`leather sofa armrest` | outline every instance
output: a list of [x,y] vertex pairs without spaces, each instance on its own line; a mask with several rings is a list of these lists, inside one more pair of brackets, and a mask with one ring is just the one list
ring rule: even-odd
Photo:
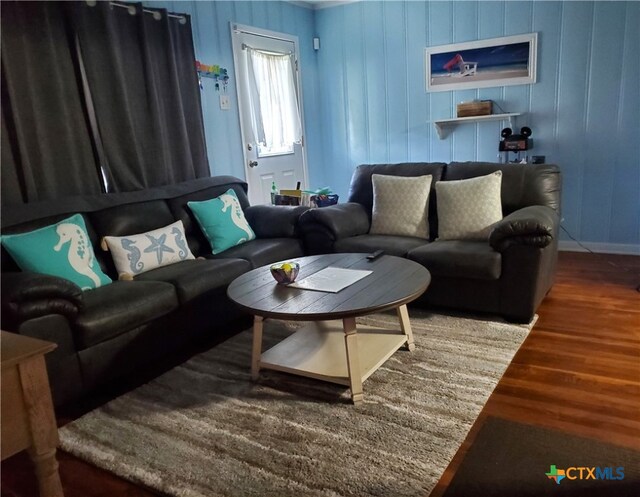
[[262,205],[255,205],[247,208],[244,212],[247,220],[255,233],[257,238],[286,238],[299,237],[298,230],[298,221],[301,215],[310,208],[302,206],[284,206]]
[[495,225],[489,236],[489,243],[496,251],[503,252],[513,245],[526,245],[541,248],[547,247],[557,235],[559,220],[558,214],[550,207],[538,205],[525,207],[510,214]]
[[370,222],[367,213],[360,203],[349,203],[339,204],[327,207],[311,209],[303,214],[300,219],[301,229],[303,233],[309,233],[319,228],[327,232],[336,240],[368,233],[370,228]]
[[3,326],[14,329],[24,321],[52,314],[61,314],[72,320],[84,306],[83,293],[79,286],[65,279],[49,275],[26,272],[2,273],[1,286],[2,293],[1,297],[3,317]]

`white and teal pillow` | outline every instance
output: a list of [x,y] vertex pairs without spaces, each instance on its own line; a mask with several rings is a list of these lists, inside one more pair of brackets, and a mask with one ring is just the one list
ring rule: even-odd
[[127,279],[124,275],[134,276],[156,268],[173,264],[184,260],[195,259],[187,244],[184,228],[182,221],[178,221],[165,227],[144,233],[124,237],[107,236],[103,239],[112,255],[113,260],[120,279]]
[[1,236],[2,244],[22,270],[56,276],[72,281],[84,290],[94,289],[112,282],[110,278],[103,273],[96,259],[86,228],[83,217],[79,214],[75,215],[50,226],[45,227],[26,233]]
[[233,189],[229,189],[228,191],[216,198],[210,200],[198,202],[188,202],[188,206],[192,211],[211,246],[213,254],[218,254],[230,248],[257,238],[245,217],[239,201]]

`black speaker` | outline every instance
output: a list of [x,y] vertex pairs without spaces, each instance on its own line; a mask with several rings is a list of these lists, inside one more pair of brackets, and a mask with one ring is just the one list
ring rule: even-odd
[[504,128],[501,132],[502,139],[499,143],[499,151],[512,151],[517,152],[529,150],[533,147],[533,140],[529,138],[533,131],[528,127],[521,127],[520,134],[513,134],[512,128]]

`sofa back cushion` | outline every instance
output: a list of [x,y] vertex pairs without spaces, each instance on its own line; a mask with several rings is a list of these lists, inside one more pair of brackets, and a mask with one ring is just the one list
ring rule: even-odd
[[164,200],[152,200],[150,201],[119,205],[87,214],[96,231],[101,237],[108,236],[127,236],[146,232],[166,226],[174,222],[173,216]]
[[534,205],[544,205],[552,208],[559,213],[561,204],[561,177],[559,167],[549,164],[506,164],[475,162],[452,162],[445,169],[443,180],[459,180],[488,175],[498,170],[502,171],[502,178],[501,195],[503,212],[505,216],[521,208]]
[[419,163],[415,162],[413,163],[385,164],[362,165],[358,166],[352,176],[348,199],[349,202],[356,202],[364,206],[371,220],[373,203],[373,192],[372,175],[374,174],[410,177],[432,175],[431,189],[429,197],[429,220],[430,238],[434,239],[437,233],[437,227],[435,185],[442,177],[446,163]]
[[[185,228],[188,243],[195,256],[210,253],[209,246],[201,231],[188,211],[187,202],[191,200],[206,200],[218,196],[233,187],[244,210],[249,204],[246,194],[247,184],[241,180],[231,176],[217,176],[208,178],[202,178],[173,185],[152,188],[140,191],[71,197],[56,200],[4,206],[0,212],[2,219],[2,234],[21,233],[53,224],[76,213],[83,214],[87,230],[102,270],[113,278],[118,278],[110,254],[101,250],[100,243],[102,237],[110,235],[120,236],[141,233],[166,226],[178,220],[182,221]],[[10,255],[2,248],[2,271],[18,270]]]

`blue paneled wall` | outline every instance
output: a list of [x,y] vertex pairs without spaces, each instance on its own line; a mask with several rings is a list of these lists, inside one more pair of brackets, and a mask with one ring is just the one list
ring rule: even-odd
[[[528,113],[515,123],[532,127],[535,146],[533,153],[559,165],[564,173],[563,224],[574,237],[597,247],[634,251],[640,246],[640,29],[640,2],[361,2],[315,11],[316,32],[322,43],[318,56],[319,93],[321,101],[321,128],[325,135],[323,152],[310,167],[322,169],[323,183],[331,184],[342,196],[346,195],[353,168],[361,163],[411,161],[496,160],[499,133],[504,124],[497,122],[459,126],[442,141],[429,121],[454,117],[457,102],[475,99],[493,99],[507,111]],[[426,93],[424,81],[424,47],[530,32],[539,32],[537,84],[474,90]]]
[[[640,2],[519,2],[512,1],[448,2],[358,2],[316,11],[286,2],[258,1],[181,2],[148,2],[148,4],[191,14],[197,55],[203,62],[227,67],[232,77],[229,89],[233,109],[221,112],[211,80],[204,80],[203,109],[212,174],[244,175],[229,26],[230,21],[297,35],[300,41],[308,161],[311,186],[330,185],[345,199],[353,168],[362,163],[413,161],[496,160],[501,122],[458,126],[445,140],[439,140],[431,121],[455,116],[455,103],[473,99],[493,99],[507,111],[527,113],[515,123],[532,127],[535,146],[533,153],[561,166],[564,175],[563,224],[574,237],[596,249],[640,251],[640,23]],[[539,32],[537,84],[450,92],[426,93],[424,78],[424,47],[530,32]],[[316,54],[312,47],[312,36],[321,37],[321,49]]]

